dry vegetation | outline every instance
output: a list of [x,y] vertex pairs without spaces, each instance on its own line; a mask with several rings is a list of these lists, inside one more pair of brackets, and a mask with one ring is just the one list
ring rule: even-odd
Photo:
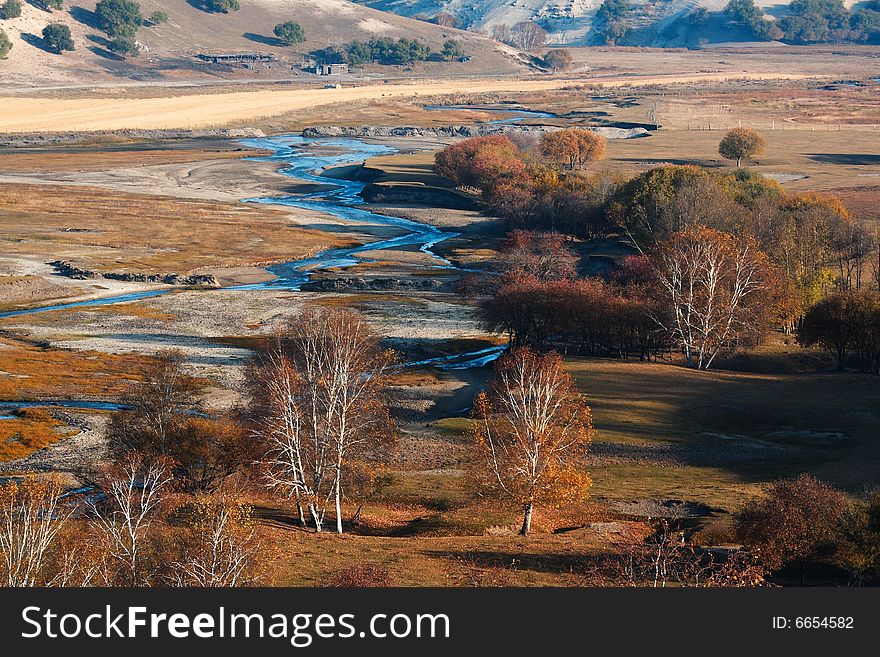
[[0,400],[24,400],[97,398],[116,399],[125,389],[126,383],[137,378],[137,372],[144,362],[143,356],[133,355],[113,355],[97,352],[64,350],[34,345],[18,339],[0,338]]
[[236,203],[207,202],[111,192],[94,187],[4,184],[0,186],[0,248],[5,254],[53,260],[68,260],[86,269],[152,273],[187,272],[214,267],[253,265],[302,258],[326,248],[350,244],[347,240],[291,225],[290,214],[278,210]]

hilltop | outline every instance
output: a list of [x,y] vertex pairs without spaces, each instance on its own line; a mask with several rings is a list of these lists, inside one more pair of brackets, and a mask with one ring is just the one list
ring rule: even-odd
[[[305,82],[311,78],[300,69],[304,52],[376,37],[419,39],[438,52],[447,38],[460,39],[471,58],[468,62],[422,62],[409,72],[399,67],[380,67],[366,73],[374,76],[504,74],[518,70],[504,47],[483,36],[379,11],[344,0],[241,0],[241,10],[225,14],[207,12],[199,8],[197,0],[141,0],[141,12],[145,17],[158,10],[167,13],[169,20],[161,25],[141,27],[136,36],[142,54],[124,61],[109,52],[107,38],[95,25],[94,9],[96,0],[68,0],[63,10],[48,12],[30,4],[23,4],[21,17],[0,21],[0,26],[14,44],[8,58],[0,63],[0,84],[6,88],[55,85],[96,84],[110,85],[133,80],[148,84],[170,84],[195,81],[216,84],[229,80],[244,81],[267,81],[301,76]],[[250,67],[214,65],[198,60],[197,53],[224,53],[257,52],[273,55],[279,61]],[[39,38],[43,28],[51,22],[69,25],[77,49],[59,56],[46,51]],[[274,25],[289,20],[297,21],[305,28],[306,42],[287,49],[272,36]]]
[[[539,25],[549,33],[549,44],[596,45],[604,42],[604,22],[597,12],[604,0],[483,0],[476,2],[465,0],[355,0],[363,5],[406,16],[415,16],[431,19],[440,14],[453,18],[456,25],[465,29],[491,34],[522,21],[530,21]],[[726,6],[729,0],[628,0],[631,10],[626,21],[628,25],[626,45],[644,45],[660,47],[693,46],[706,43],[743,42],[754,40],[754,35],[739,25],[734,24],[720,13]],[[764,10],[766,18],[771,21],[787,15],[790,0],[755,0],[755,5]],[[845,7],[865,5],[855,0],[844,0]]]

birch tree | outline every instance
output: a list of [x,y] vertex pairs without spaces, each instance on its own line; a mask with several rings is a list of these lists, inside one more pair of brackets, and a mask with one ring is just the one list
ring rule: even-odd
[[165,460],[149,461],[139,456],[133,456],[111,471],[102,486],[105,498],[91,505],[102,540],[105,561],[101,572],[106,584],[120,583],[126,586],[144,586],[150,583],[151,574],[144,565],[144,555],[149,530],[171,478],[170,470]]
[[245,586],[257,582],[256,567],[259,546],[255,537],[251,507],[234,498],[224,497],[213,498],[199,495],[191,506],[189,527],[190,533],[184,543],[184,556],[172,564],[172,583],[178,586],[188,586],[204,588]]
[[305,503],[316,531],[322,531],[326,511],[332,500],[336,515],[336,531],[342,533],[343,471],[349,459],[387,444],[391,436],[391,422],[383,399],[388,368],[392,361],[392,353],[381,348],[379,339],[358,315],[348,310],[321,309],[305,311],[291,322],[277,349],[264,358],[258,368],[255,404],[258,410],[258,428],[269,441],[268,474],[270,486],[284,490],[297,501],[298,509]]
[[591,412],[583,396],[575,390],[571,377],[564,370],[558,353],[538,354],[526,348],[519,348],[499,360],[493,380],[488,390],[479,394],[474,405],[474,433],[482,464],[481,471],[486,486],[520,504],[523,510],[522,535],[529,534],[534,507],[538,504],[554,504],[583,500],[587,495],[591,481],[584,467],[584,459],[592,432]]
[[33,587],[43,583],[44,571],[49,551],[55,541],[59,531],[71,515],[72,508],[63,504],[61,484],[55,479],[39,480],[31,475],[20,482],[10,481],[0,486],[0,583],[10,587]]
[[669,312],[663,317],[655,316],[656,322],[679,343],[685,355],[687,367],[708,369],[721,349],[731,345],[744,336],[760,329],[768,314],[772,301],[768,292],[769,266],[765,257],[750,240],[738,240],[731,235],[703,227],[695,227],[676,233],[658,249],[655,259],[658,281]]

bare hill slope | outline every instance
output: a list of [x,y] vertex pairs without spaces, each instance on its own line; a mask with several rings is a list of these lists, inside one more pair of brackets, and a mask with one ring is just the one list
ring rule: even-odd
[[[302,53],[332,45],[341,45],[355,39],[366,40],[376,36],[419,38],[438,51],[446,38],[462,39],[472,60],[464,63],[428,62],[407,73],[496,74],[514,72],[516,67],[498,44],[483,36],[439,26],[376,10],[344,0],[241,0],[241,10],[227,14],[205,12],[197,7],[197,0],[140,0],[141,12],[146,17],[157,9],[168,13],[169,22],[153,27],[142,27],[136,36],[143,49],[140,56],[123,61],[108,51],[106,38],[94,25],[94,0],[67,0],[64,10],[48,13],[30,4],[24,4],[21,18],[0,21],[0,28],[7,33],[14,45],[7,60],[0,61],[0,88],[91,83],[113,84],[133,80],[157,84],[172,84],[176,81],[205,81],[279,79],[304,76],[295,65],[301,62]],[[252,68],[212,66],[195,59],[197,52],[266,52],[279,58],[279,62]],[[70,27],[77,50],[59,55],[47,52],[40,41],[41,30],[49,23],[63,23]],[[307,42],[292,48],[283,47],[272,35],[273,26],[287,20],[295,20],[305,27]],[[399,67],[384,67],[376,74],[393,76],[405,73]]]
[[[458,20],[461,27],[471,30],[490,32],[496,27],[513,25],[521,21],[531,21],[540,25],[551,34],[550,42],[585,45],[597,43],[602,38],[596,33],[603,26],[595,14],[604,0],[449,0],[354,0],[364,5],[406,16],[434,17],[439,13],[450,14]],[[685,24],[690,13],[701,7],[711,12],[720,12],[727,4],[728,0],[628,0],[633,10],[628,22],[631,27],[633,42],[647,45],[664,46],[692,45],[702,40],[713,42],[746,40],[749,36],[728,23],[717,20],[709,24],[689,27]],[[763,8],[769,18],[784,16],[791,0],[755,0],[756,5]],[[847,7],[859,4],[860,0],[843,0]]]

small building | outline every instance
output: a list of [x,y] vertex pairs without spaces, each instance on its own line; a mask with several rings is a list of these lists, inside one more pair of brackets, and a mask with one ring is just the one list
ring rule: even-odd
[[264,53],[251,52],[249,53],[200,53],[196,55],[197,58],[214,64],[248,64],[276,62],[278,58],[273,55]]
[[349,65],[346,63],[331,63],[329,64],[318,64],[315,71],[318,75],[325,76],[341,76],[349,74]]

